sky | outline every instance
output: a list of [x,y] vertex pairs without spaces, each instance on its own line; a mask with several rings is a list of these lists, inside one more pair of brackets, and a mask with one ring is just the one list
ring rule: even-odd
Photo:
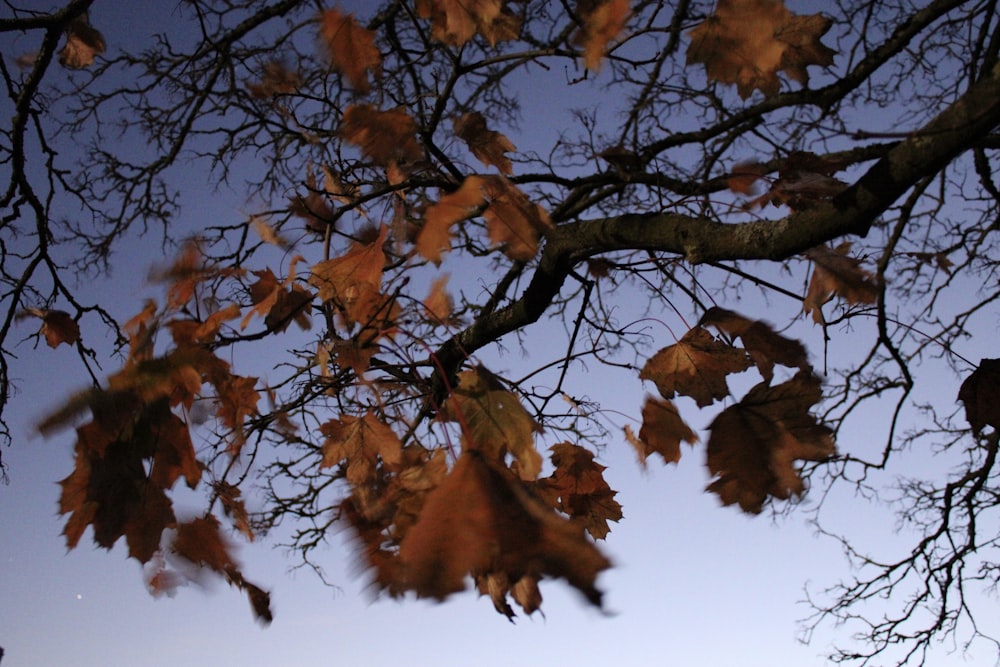
[[[10,414],[15,443],[2,453],[10,471],[9,485],[0,486],[0,647],[4,648],[3,667],[141,665],[147,667],[239,665],[243,667],[413,664],[446,667],[554,664],[595,667],[617,664],[735,665],[742,667],[819,667],[832,640],[845,638],[826,626],[805,646],[798,621],[810,613],[805,596],[850,574],[836,541],[817,535],[801,511],[786,517],[746,516],[704,492],[707,480],[700,451],[688,452],[677,466],[639,466],[625,442],[612,443],[599,459],[626,515],[602,546],[615,565],[598,580],[607,597],[605,613],[588,606],[576,592],[559,583],[543,583],[543,613],[511,623],[471,591],[440,604],[415,600],[376,599],[351,564],[351,549],[335,538],[323,557],[330,588],[309,571],[288,571],[297,561],[263,541],[239,548],[245,577],[271,591],[276,620],[267,628],[255,624],[244,595],[219,583],[182,586],[173,597],[154,598],[145,590],[140,569],[120,545],[109,552],[93,547],[87,535],[71,553],[66,551],[57,510],[58,482],[72,466],[72,433],[42,439],[34,424],[73,389],[87,385],[68,347],[34,349],[29,341],[17,347],[18,392]],[[161,259],[154,244],[133,241],[110,281],[94,288],[113,291],[121,317],[134,313],[153,288],[131,278]],[[887,548],[902,542],[892,518],[881,509],[849,497],[834,497],[827,502],[859,539]],[[648,388],[637,380],[625,384],[594,371],[590,392],[610,411],[636,414]],[[123,39],[144,27],[143,3],[97,3],[91,21]],[[935,655],[935,666],[989,664],[997,656],[973,652],[965,657],[946,644]],[[232,215],[233,205],[213,210],[200,201],[195,215],[201,219]],[[25,44],[1,41],[3,58],[14,58]],[[497,364],[517,365],[516,357],[495,358]]]

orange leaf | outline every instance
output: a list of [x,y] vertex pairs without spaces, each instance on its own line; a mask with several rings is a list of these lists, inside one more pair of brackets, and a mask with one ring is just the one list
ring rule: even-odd
[[338,307],[350,326],[357,322],[368,322],[385,303],[380,291],[385,258],[383,247],[388,233],[388,228],[383,226],[374,242],[365,245],[355,244],[342,256],[317,263],[312,268],[309,283],[317,288],[320,302],[331,302]]
[[236,570],[237,564],[230,553],[231,546],[221,533],[219,521],[211,515],[178,524],[176,535],[171,546],[173,552],[198,566],[207,567],[220,573]]
[[804,346],[800,342],[777,334],[767,323],[757,320],[751,320],[737,313],[718,307],[711,307],[700,320],[699,326],[712,326],[734,337],[739,337],[751,359],[765,380],[770,381],[773,376],[773,369],[775,362],[790,368],[809,369],[808,356]]
[[610,531],[608,521],[618,521],[623,517],[621,505],[613,499],[617,492],[613,491],[603,477],[604,466],[596,463],[592,452],[571,443],[560,443],[550,448],[555,469],[550,476],[538,480],[535,488],[552,506],[579,521],[595,539],[604,539]]
[[375,43],[375,34],[361,26],[351,14],[344,14],[335,9],[323,11],[320,17],[320,35],[326,47],[331,65],[334,69],[343,73],[352,87],[359,92],[364,93],[371,89],[367,72],[372,71],[377,78],[381,72],[381,55]]
[[262,77],[259,82],[249,83],[245,85],[253,98],[267,100],[279,95],[293,94],[302,84],[301,76],[296,72],[288,69],[285,64],[277,61],[271,61],[264,64]]
[[732,347],[716,340],[708,331],[700,327],[695,327],[686,333],[678,343],[663,348],[647,361],[640,373],[640,379],[654,381],[663,399],[670,399],[679,394],[693,398],[700,407],[708,406],[715,400],[724,398],[730,394],[726,378],[728,374],[741,372],[752,366],[745,350]]
[[66,42],[59,54],[59,63],[65,67],[72,69],[80,69],[88,67],[93,64],[96,56],[104,53],[107,48],[102,34],[91,26],[86,13],[71,22],[66,31]]
[[445,274],[434,280],[430,293],[425,299],[423,303],[430,320],[435,323],[441,323],[446,322],[451,314],[453,306],[452,300],[445,288],[449,278],[449,274]]
[[428,497],[418,522],[410,530],[400,546],[397,567],[388,571],[384,579],[395,595],[411,589],[420,596],[441,599],[465,588],[465,577],[499,574],[516,583],[525,575],[562,577],[583,593],[592,604],[601,606],[601,593],[595,587],[596,576],[611,564],[585,536],[580,526],[560,517],[528,494],[519,481],[494,470],[478,453],[466,451],[460,456],[453,470]]
[[541,431],[541,427],[522,406],[516,395],[504,389],[499,379],[480,365],[476,370],[460,372],[458,386],[445,404],[444,414],[449,420],[458,422],[462,425],[464,449],[478,451],[489,461],[502,465],[507,454],[511,454],[517,461],[519,474],[523,480],[534,480],[540,472],[542,459],[534,444],[534,434]]
[[740,402],[725,409],[710,425],[711,434],[707,448],[707,462],[710,473],[716,478],[707,489],[717,494],[725,505],[738,503],[745,512],[759,514],[768,495],[782,500],[804,493],[804,483],[794,465],[797,460],[822,460],[835,453],[833,431],[820,423],[809,413],[809,408],[822,398],[819,378],[803,370],[785,383],[772,387],[765,382],[754,386]]
[[723,83],[736,84],[741,97],[746,100],[756,88],[768,96],[776,95],[780,90],[779,71],[786,71],[790,77],[803,84],[808,82],[807,65],[830,66],[835,52],[818,41],[832,26],[832,21],[822,15],[798,16],[791,13],[780,0],[719,0],[714,14],[689,32],[691,43],[687,52],[687,64],[701,63],[705,66],[707,77]]
[[323,459],[321,467],[327,468],[346,460],[346,477],[352,484],[359,485],[369,482],[380,459],[385,464],[394,465],[400,463],[402,450],[400,440],[390,427],[378,420],[373,413],[369,412],[362,418],[346,416],[339,420],[330,420],[320,427],[326,439],[322,447]]
[[432,22],[432,35],[435,39],[451,46],[460,46],[469,41],[478,32],[487,37],[493,45],[498,39],[509,38],[509,30],[495,28],[497,23],[509,25],[509,16],[502,11],[503,0],[416,0],[416,6],[419,16],[425,19],[430,18]]
[[385,111],[381,111],[368,104],[350,105],[344,112],[340,130],[340,134],[344,141],[360,147],[363,154],[380,166],[387,167],[392,163],[411,163],[420,160],[423,155],[423,151],[416,137],[418,127],[416,121],[401,108]]
[[851,242],[844,242],[834,249],[824,246],[813,248],[803,254],[814,262],[813,273],[803,303],[803,310],[807,313],[811,312],[815,323],[824,323],[822,306],[833,298],[835,294],[841,297],[850,305],[874,303],[877,299],[879,291],[874,275],[861,267],[861,260],[847,256],[851,246]]
[[454,128],[456,135],[466,143],[473,155],[481,161],[484,165],[497,167],[502,174],[509,175],[513,172],[510,159],[504,154],[517,149],[508,138],[502,134],[487,128],[486,120],[480,112],[469,112],[457,117],[454,121]]
[[548,215],[541,206],[532,203],[522,191],[505,178],[497,176],[486,179],[486,193],[489,200],[489,205],[484,213],[489,237],[492,242],[501,246],[504,253],[512,259],[519,261],[528,261],[537,254],[541,234],[552,227]]
[[456,223],[470,217],[486,203],[484,191],[485,179],[479,176],[469,176],[464,179],[460,187],[455,191],[444,195],[434,204],[428,207],[424,214],[424,224],[416,238],[416,250],[423,257],[439,265],[441,261],[442,252],[451,249],[451,227]]
[[631,433],[631,429],[627,429],[626,436],[630,443],[636,448],[641,464],[645,467],[647,457],[654,452],[659,454],[666,463],[677,463],[681,457],[680,446],[681,440],[693,445],[699,438],[680,417],[676,407],[669,401],[664,401],[647,396],[642,412],[643,422],[637,439]]
[[584,62],[587,69],[594,72],[599,71],[603,59],[608,51],[608,45],[620,36],[630,16],[629,0],[604,0],[594,8],[584,9],[593,4],[591,0],[579,3],[578,11],[584,18],[584,25],[575,38],[576,43],[584,48]]

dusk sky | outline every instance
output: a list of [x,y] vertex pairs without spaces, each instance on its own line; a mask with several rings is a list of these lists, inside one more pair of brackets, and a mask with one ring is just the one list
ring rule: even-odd
[[[612,441],[598,457],[626,515],[600,546],[614,564],[597,582],[606,595],[604,612],[594,608],[564,582],[543,582],[543,612],[509,622],[470,590],[441,604],[421,600],[378,598],[367,585],[346,534],[334,536],[322,555],[328,587],[311,571],[296,568],[296,557],[273,547],[284,529],[236,549],[246,577],[271,592],[275,619],[268,628],[256,624],[244,594],[213,579],[180,587],[174,596],[154,598],[145,588],[141,568],[120,543],[110,553],[94,546],[88,532],[75,550],[67,551],[58,512],[59,481],[72,471],[73,430],[45,438],[38,433],[37,422],[88,381],[67,345],[53,350],[29,337],[38,330],[35,320],[20,323],[13,370],[17,389],[8,416],[14,441],[2,451],[10,482],[0,486],[0,643],[3,667],[215,666],[435,665],[445,667],[668,665],[763,667],[820,667],[832,643],[850,641],[837,628],[823,624],[805,645],[803,621],[812,611],[803,601],[851,574],[838,542],[816,533],[808,518],[818,499],[808,495],[786,516],[747,516],[705,492],[704,444],[685,448],[680,464],[665,466],[654,456],[644,469],[623,437]],[[904,548],[913,538],[888,510],[844,488],[824,499],[824,517],[882,554]],[[112,312],[123,320],[138,312],[144,299],[162,293],[142,277],[164,260],[158,243],[133,237],[120,249],[111,275],[87,287],[111,296]],[[109,51],[139,47],[170,15],[174,3],[96,1],[89,19],[106,35]],[[180,225],[196,230],[204,221],[244,217],[250,204],[239,186],[205,190],[203,174],[181,175],[186,188]],[[633,376],[629,381],[594,365],[581,392],[621,417],[616,426],[634,424],[645,395],[656,390]],[[525,127],[508,133],[518,147],[543,146],[547,133],[560,130],[544,78],[563,75],[538,71],[539,80],[522,82],[539,93],[524,102]],[[781,324],[795,322],[789,334],[799,336],[817,358],[823,349],[822,332],[799,314],[801,304],[765,302],[751,295],[742,306],[756,317]],[[939,645],[930,664],[940,667],[992,664],[997,655],[984,643],[963,656],[961,646]],[[0,34],[0,54],[12,68],[15,57],[31,50],[37,35]],[[882,414],[837,435],[841,442],[860,443],[885,427]],[[517,349],[509,353],[481,352],[491,369],[514,371],[528,363]],[[545,323],[532,330],[529,352],[545,357]],[[981,339],[961,352],[971,360],[998,355]],[[458,283],[474,288],[477,278],[458,262],[449,267]],[[828,354],[854,354],[849,335],[829,341]],[[954,397],[959,387],[954,377],[944,375],[932,392]],[[242,372],[266,376],[275,361],[259,358]],[[692,426],[703,435],[712,415],[693,412]],[[917,452],[908,474],[938,464]],[[666,344],[673,334],[652,321],[646,326]],[[1000,626],[1000,611],[980,619],[985,628]],[[10,100],[4,97],[0,112],[11,116]],[[818,4],[787,2],[807,12]],[[733,383],[748,387],[758,379],[743,377]],[[102,372],[117,370],[111,358]],[[110,340],[93,342],[107,351]],[[347,3],[360,13],[365,3]],[[663,322],[674,317],[664,306]]]

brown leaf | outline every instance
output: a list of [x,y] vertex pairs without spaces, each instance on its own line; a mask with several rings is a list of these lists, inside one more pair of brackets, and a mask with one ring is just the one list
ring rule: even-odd
[[776,363],[791,368],[806,369],[810,368],[805,347],[798,341],[777,334],[767,323],[757,320],[752,320],[732,311],[717,307],[712,307],[705,313],[700,322],[700,326],[712,326],[734,337],[739,337],[751,359],[765,380],[770,381],[773,376],[773,368]]
[[416,250],[422,257],[439,265],[444,251],[451,250],[451,228],[454,224],[470,217],[486,204],[484,189],[485,181],[481,176],[470,176],[465,178],[458,189],[441,197],[438,202],[428,207],[424,213],[424,225],[420,230],[416,240]]
[[355,244],[342,256],[317,263],[312,268],[309,283],[317,288],[320,302],[331,302],[339,308],[349,327],[357,322],[368,323],[385,304],[385,299],[381,293],[382,274],[385,263],[385,254],[383,248],[389,229],[383,225],[377,239],[369,244]]
[[580,526],[561,517],[532,498],[518,480],[494,470],[478,453],[466,451],[459,458],[452,472],[428,497],[418,522],[409,532],[400,547],[397,570],[390,572],[390,589],[395,595],[411,589],[420,596],[442,599],[465,588],[465,579],[469,576],[503,575],[509,581],[518,581],[525,576],[548,576],[564,578],[595,605],[601,606],[601,594],[595,586],[596,576],[611,564],[585,536]]
[[663,399],[670,399],[678,394],[692,397],[701,408],[709,405],[715,400],[724,398],[730,394],[726,378],[728,374],[741,372],[751,367],[751,362],[745,350],[732,347],[717,340],[706,330],[700,327],[694,327],[676,344],[663,348],[647,361],[640,373],[640,379],[654,381]]
[[348,481],[356,485],[364,484],[370,480],[379,461],[389,465],[400,464],[402,451],[400,440],[390,427],[380,421],[370,412],[361,418],[346,416],[339,420],[331,420],[321,425],[321,430],[326,438],[322,447],[323,459],[321,467],[326,468],[346,461],[346,474]]
[[231,546],[221,533],[219,521],[211,515],[178,524],[176,535],[171,545],[171,551],[200,567],[207,567],[219,573],[226,573],[237,570],[237,564],[230,552]]
[[592,0],[578,3],[578,13],[584,18],[584,24],[573,40],[584,48],[584,64],[587,69],[594,72],[599,71],[603,59],[609,50],[608,45],[620,36],[631,14],[628,0],[603,0],[595,6]]
[[55,348],[62,343],[69,345],[75,344],[80,339],[80,331],[78,323],[66,311],[41,309],[31,307],[17,313],[16,318],[21,319],[28,317],[36,317],[42,319],[42,326],[39,332],[45,339],[50,348]]
[[534,437],[542,428],[523,407],[515,394],[505,389],[499,380],[481,365],[474,371],[464,371],[458,375],[459,383],[445,404],[443,413],[449,420],[458,422],[462,428],[464,449],[478,451],[488,460],[502,466],[508,452],[517,460],[519,476],[526,481],[534,480],[540,472],[542,460],[534,444]]
[[540,206],[531,202],[523,192],[507,179],[498,176],[486,179],[486,193],[489,203],[484,215],[490,240],[502,247],[502,251],[510,258],[519,261],[529,261],[537,254],[541,235],[552,227],[547,212]]
[[345,111],[340,128],[340,134],[344,141],[359,146],[363,154],[380,166],[388,167],[393,163],[412,163],[422,159],[423,151],[416,137],[418,127],[416,121],[401,108],[384,111],[379,110],[368,104],[350,105]]
[[446,290],[446,286],[449,279],[449,275],[445,274],[434,280],[431,287],[430,294],[424,299],[423,304],[430,321],[438,324],[447,322],[451,314],[453,307],[453,302],[451,297]]
[[874,275],[861,267],[861,260],[847,255],[851,247],[851,242],[845,242],[834,248],[819,246],[806,251],[805,256],[813,261],[813,271],[803,304],[804,313],[811,313],[815,323],[825,322],[821,307],[833,298],[835,294],[844,299],[849,305],[875,303],[880,292]]
[[334,8],[323,12],[320,17],[320,35],[326,48],[332,68],[344,74],[351,86],[360,93],[369,92],[370,86],[368,73],[372,72],[376,77],[380,76],[382,58],[375,41],[375,34],[359,24],[352,14],[345,14]]
[[435,39],[451,46],[460,46],[472,39],[477,32],[483,34],[492,44],[504,38],[510,38],[510,16],[502,11],[503,0],[416,0],[416,6],[419,17],[432,20],[432,35]]
[[687,65],[702,63],[705,67],[708,78],[724,83],[736,84],[741,97],[746,100],[756,88],[768,96],[776,95],[780,90],[779,71],[784,71],[792,78],[804,85],[808,82],[807,65],[830,66],[835,52],[818,41],[832,26],[832,21],[821,15],[795,16],[778,0],[719,0],[714,14],[689,32],[691,43],[687,52]]
[[752,194],[755,183],[768,173],[768,168],[760,163],[751,161],[735,165],[733,169],[727,177],[726,182],[729,189],[735,193],[747,195]]
[[454,130],[457,136],[465,142],[474,156],[480,160],[484,165],[497,167],[502,174],[508,175],[512,174],[512,165],[505,153],[517,150],[508,138],[499,132],[487,129],[486,118],[479,112],[468,112],[457,117],[454,121]]
[[835,453],[833,431],[816,420],[808,410],[822,398],[820,379],[808,372],[802,371],[785,383],[772,387],[766,382],[754,386],[740,402],[723,410],[710,425],[711,434],[707,448],[708,471],[716,478],[707,489],[717,494],[725,505],[738,503],[745,512],[759,514],[768,495],[782,500],[802,494],[805,486],[794,464],[799,460],[820,461]]
[[636,449],[641,463],[645,467],[647,458],[651,453],[657,453],[663,458],[665,463],[676,463],[681,459],[680,442],[684,441],[692,445],[698,441],[698,437],[682,419],[673,403],[647,396],[642,411],[643,422],[639,432],[638,438],[630,437],[631,431],[626,432],[627,438]]
[[623,517],[621,505],[613,499],[617,492],[613,491],[603,477],[604,466],[596,463],[592,452],[571,443],[560,443],[550,448],[555,469],[551,475],[536,482],[534,489],[556,509],[579,521],[595,539],[604,539],[610,531],[608,521],[618,521]]
[[301,77],[298,72],[288,69],[286,65],[278,61],[270,61],[264,64],[261,79],[257,82],[248,82],[246,86],[252,97],[257,99],[268,100],[276,96],[292,94],[302,85]]
[[66,31],[66,42],[59,54],[59,63],[65,67],[72,69],[81,69],[91,66],[94,62],[96,56],[104,53],[107,48],[102,34],[91,26],[86,13],[71,22]]
[[964,405],[967,419],[975,435],[979,435],[985,426],[990,426],[994,429],[1000,429],[1000,359],[990,359],[986,358],[981,360],[980,365],[965,380],[962,384],[957,397]]

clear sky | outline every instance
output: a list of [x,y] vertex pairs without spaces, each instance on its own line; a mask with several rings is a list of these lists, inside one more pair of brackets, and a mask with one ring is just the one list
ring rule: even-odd
[[[32,349],[29,341],[17,348],[18,391],[10,415],[15,444],[2,453],[10,471],[10,485],[0,487],[0,645],[5,651],[2,667],[217,666],[434,665],[438,667],[561,665],[584,667],[649,664],[757,667],[818,667],[834,633],[825,627],[808,646],[798,642],[807,584],[813,592],[849,574],[837,542],[816,535],[801,512],[786,518],[747,517],[704,492],[703,449],[686,450],[680,465],[664,467],[655,459],[642,471],[625,441],[611,442],[600,460],[626,514],[602,546],[615,564],[598,582],[606,592],[607,614],[589,607],[574,591],[559,583],[543,584],[544,613],[510,623],[471,591],[440,605],[417,600],[375,600],[351,565],[351,549],[335,540],[324,555],[328,578],[341,588],[324,587],[310,571],[286,572],[297,561],[261,542],[239,549],[246,577],[271,591],[276,620],[267,629],[255,624],[244,595],[219,583],[182,587],[174,597],[154,599],[146,592],[139,567],[120,546],[108,553],[91,545],[89,531],[76,549],[68,554],[60,533],[63,521],[57,514],[58,482],[72,466],[72,433],[45,439],[35,433],[34,423],[73,389],[87,384],[68,347]],[[115,313],[127,318],[154,289],[134,279],[161,258],[156,244],[134,240],[121,254],[123,264],[107,282],[93,285],[115,295]],[[134,42],[151,29],[149,3],[97,0],[91,19],[108,36],[109,48]],[[829,498],[828,510],[863,540],[884,548],[899,542],[893,521],[879,509],[849,496]],[[627,383],[594,371],[587,392],[607,409],[636,415],[647,390],[637,378]],[[180,224],[233,215],[245,204],[240,195],[226,191],[210,197],[202,190]],[[969,660],[943,646],[933,665],[990,664],[996,656],[973,653]],[[2,57],[12,59],[31,46],[8,35],[0,41]],[[779,322],[790,313],[757,303],[761,316]],[[517,367],[516,354],[495,360],[497,366]],[[816,330],[807,344],[821,344]],[[840,437],[864,437],[863,429]],[[515,143],[531,138],[511,136]]]

